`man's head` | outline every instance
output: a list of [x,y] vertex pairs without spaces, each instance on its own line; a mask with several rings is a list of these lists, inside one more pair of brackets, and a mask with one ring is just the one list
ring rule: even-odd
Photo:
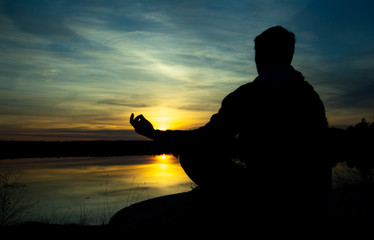
[[291,32],[280,26],[276,26],[268,29],[255,38],[255,59],[258,73],[260,74],[268,68],[278,64],[291,64],[294,52],[295,44],[295,35]]

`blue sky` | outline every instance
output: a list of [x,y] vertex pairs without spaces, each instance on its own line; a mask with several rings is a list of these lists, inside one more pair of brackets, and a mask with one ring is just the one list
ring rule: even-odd
[[297,40],[293,66],[304,74],[306,80],[312,84],[324,102],[330,126],[347,126],[358,122],[364,117],[369,121],[374,121],[374,28],[373,1],[317,1],[292,0],[286,1],[264,0],[241,1],[235,0],[193,1],[136,1],[116,0],[96,1],[0,0],[0,139],[17,139],[27,136],[27,139],[134,139],[128,120],[131,113],[143,114],[153,122],[156,128],[191,129],[205,124],[213,113],[218,111],[222,99],[239,86],[253,80],[257,75],[254,59],[253,39],[268,27],[281,25],[294,32]]

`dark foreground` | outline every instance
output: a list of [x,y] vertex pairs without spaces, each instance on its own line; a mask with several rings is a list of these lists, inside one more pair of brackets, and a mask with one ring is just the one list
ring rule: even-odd
[[119,211],[112,218],[109,224],[96,226],[85,226],[73,224],[63,225],[35,223],[28,223],[12,226],[0,227],[0,235],[16,238],[27,237],[35,237],[49,239],[57,238],[62,239],[70,238],[79,239],[195,239],[207,237],[213,237],[230,236],[230,239],[238,239],[258,236],[262,238],[286,236],[302,239],[309,236],[322,237],[326,236],[335,237],[344,237],[351,236],[358,239],[366,233],[374,229],[374,196],[371,186],[369,190],[360,187],[341,189],[331,193],[322,212],[312,216],[304,216],[303,211],[297,216],[292,216],[287,214],[279,215],[260,215],[252,209],[243,209],[242,203],[235,204],[232,200],[204,194],[199,190],[156,198],[135,204]]
[[75,224],[68,224],[64,225],[31,222],[17,225],[7,226],[0,227],[0,236],[4,236],[14,239],[19,239],[27,237],[29,239],[70,239],[68,238],[77,239],[106,239],[110,236],[111,232],[108,225],[92,226],[86,226]]

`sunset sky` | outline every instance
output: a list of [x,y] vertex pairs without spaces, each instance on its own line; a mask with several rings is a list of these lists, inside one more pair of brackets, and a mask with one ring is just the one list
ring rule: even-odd
[[219,108],[222,100],[226,95],[241,85],[251,81],[257,76],[254,60],[253,39],[264,30],[275,25],[282,25],[296,34],[296,47],[293,66],[304,74],[306,80],[312,84],[324,102],[330,126],[343,127],[354,124],[365,118],[372,123],[374,119],[374,1],[292,0],[285,1],[269,0],[213,0],[209,1],[149,0],[0,0],[0,139],[54,140],[81,139],[137,139],[128,122],[131,113],[142,114],[154,123],[155,128],[166,129],[189,129],[204,125]]

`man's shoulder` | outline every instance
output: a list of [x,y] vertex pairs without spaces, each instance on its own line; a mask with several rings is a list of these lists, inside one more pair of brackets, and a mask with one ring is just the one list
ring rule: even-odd
[[243,95],[244,94],[248,94],[249,91],[252,91],[253,87],[253,82],[248,82],[250,83],[247,83],[238,87],[237,89],[227,95],[224,100],[229,100],[237,98]]
[[247,92],[258,90],[258,88],[261,88],[265,86],[265,84],[259,82],[253,81],[242,85],[235,90],[232,94],[238,94],[249,93]]
[[261,84],[254,82],[251,82],[244,84],[239,87],[235,90],[229,94],[223,99],[222,104],[224,106],[234,105],[241,104],[245,101],[248,105],[249,104],[251,99],[256,98],[262,91],[261,89],[263,84]]
[[305,95],[309,95],[315,92],[313,87],[307,81],[303,80],[304,81],[299,81],[287,86],[276,88],[272,87],[265,83],[260,81],[255,81],[249,82],[240,86],[234,91],[229,94],[224,98],[223,103],[228,104],[233,103],[239,101],[246,101],[247,103],[251,100],[261,98],[263,100],[264,96],[271,97],[275,97],[280,94],[283,96],[286,95],[286,96]]
[[264,91],[268,91],[269,89],[269,85],[268,87],[265,83],[253,81],[248,83],[247,83],[238,87],[235,91],[230,94],[231,95],[234,97],[244,97],[248,98],[249,97],[253,97],[257,95],[257,94],[261,94]]

